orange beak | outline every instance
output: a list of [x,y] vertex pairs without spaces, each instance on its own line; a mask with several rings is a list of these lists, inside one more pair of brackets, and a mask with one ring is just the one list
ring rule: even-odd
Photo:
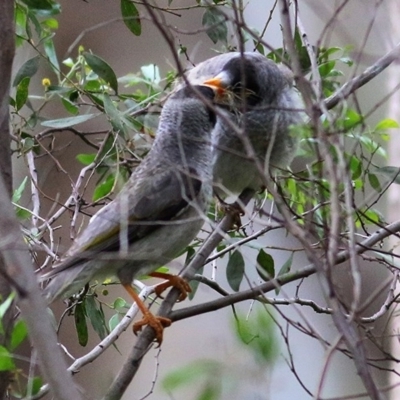
[[215,90],[218,96],[223,96],[225,92],[226,89],[225,88],[222,79],[217,77],[215,77],[213,78],[207,79],[207,80],[203,82],[203,85],[211,87],[214,91]]

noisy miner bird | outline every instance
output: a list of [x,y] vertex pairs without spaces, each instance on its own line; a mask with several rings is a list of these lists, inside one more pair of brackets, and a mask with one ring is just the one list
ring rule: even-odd
[[156,331],[156,340],[161,344],[163,328],[170,325],[170,320],[155,316],[144,306],[131,285],[134,278],[144,275],[150,275],[169,279],[162,289],[172,285],[182,290],[181,299],[185,298],[190,288],[184,280],[176,276],[160,273],[153,273],[156,269],[176,258],[196,236],[204,223],[206,210],[212,195],[211,132],[216,122],[216,115],[198,96],[212,102],[215,94],[211,87],[199,86],[192,87],[188,86],[181,89],[169,97],[163,108],[154,144],[144,161],[139,165],[117,197],[93,216],[88,225],[75,240],[72,246],[58,266],[43,276],[42,280],[52,279],[43,291],[49,303],[58,298],[66,298],[81,289],[84,285],[93,280],[101,281],[110,276],[117,276],[121,283],[136,302],[143,313],[143,319],[134,325],[135,334],[144,325],[150,325]]
[[214,101],[222,106],[217,113],[217,123],[213,133],[213,173],[214,191],[221,200],[232,195],[238,195],[247,190],[255,192],[265,189],[265,181],[274,169],[287,168],[295,156],[299,138],[291,131],[290,126],[304,122],[301,99],[292,84],[293,79],[290,70],[283,66],[279,66],[259,53],[249,52],[233,52],[216,56],[199,64],[186,73],[186,80],[182,79],[178,88],[188,82],[192,84],[206,84],[215,89],[218,95]]

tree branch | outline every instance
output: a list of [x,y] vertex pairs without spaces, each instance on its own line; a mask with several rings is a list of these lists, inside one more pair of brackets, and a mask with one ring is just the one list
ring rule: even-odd
[[53,396],[60,400],[80,400],[81,396],[69,373],[61,351],[57,343],[57,338],[46,309],[46,304],[40,293],[31,262],[31,257],[22,237],[19,225],[14,215],[14,211],[7,193],[3,180],[0,178],[0,235],[2,239],[0,243],[0,252],[4,259],[6,265],[0,265],[0,275],[4,276],[18,294],[17,302],[28,328],[29,338],[39,357],[39,365],[44,377],[49,383]]

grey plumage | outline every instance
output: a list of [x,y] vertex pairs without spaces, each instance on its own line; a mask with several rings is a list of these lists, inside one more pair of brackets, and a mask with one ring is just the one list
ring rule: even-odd
[[[299,111],[302,107],[300,99],[292,84],[292,78],[289,70],[276,64],[258,53],[247,52],[243,53],[235,52],[216,56],[201,63],[186,73],[187,80],[193,84],[202,84],[210,80],[219,88],[227,91],[229,95],[223,94],[220,99],[223,106],[220,111],[246,135],[259,163],[260,163],[268,177],[273,168],[287,168],[294,157],[299,139],[290,132],[290,125],[302,123],[305,114]],[[237,195],[248,189],[259,192],[264,186],[264,180],[256,166],[254,159],[250,159],[242,138],[222,117],[217,117],[217,123],[213,133],[213,171],[214,191],[223,198],[233,194]]]
[[[129,285],[135,277],[149,273],[175,258],[196,236],[204,222],[206,209],[212,194],[211,180],[212,176],[211,157],[211,132],[215,124],[215,115],[197,96],[192,87],[185,87],[172,95],[166,102],[161,114],[159,126],[154,143],[148,155],[134,172],[122,190],[114,200],[94,215],[89,224],[78,237],[59,265],[42,277],[42,280],[52,279],[43,292],[50,302],[59,297],[67,297],[76,292],[90,281],[116,275],[123,285]],[[208,87],[195,87],[206,98],[210,100],[214,99],[214,92]],[[127,248],[124,253],[124,242]]]

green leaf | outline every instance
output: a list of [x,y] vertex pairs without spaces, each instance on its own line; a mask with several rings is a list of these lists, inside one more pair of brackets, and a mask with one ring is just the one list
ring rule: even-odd
[[343,121],[343,125],[344,129],[348,130],[353,128],[362,122],[363,119],[361,115],[352,109],[347,109],[345,117]]
[[318,69],[321,76],[321,77],[325,77],[332,71],[335,66],[336,62],[332,60],[322,64],[318,67]]
[[227,37],[228,31],[225,18],[223,14],[215,7],[210,7],[206,9],[206,10],[203,16],[202,25],[207,28],[206,32],[210,39],[215,43],[219,41],[224,42],[222,43],[227,43]]
[[198,400],[217,400],[221,398],[221,387],[222,383],[218,380],[211,379],[211,380],[205,383],[202,388],[201,392],[197,398],[195,399]]
[[27,387],[28,389],[30,386],[30,393],[26,393],[25,396],[26,397],[30,398],[30,397],[35,395],[39,393],[40,390],[43,385],[43,381],[42,381],[41,377],[37,376],[29,380]]
[[26,323],[22,320],[20,320],[16,322],[16,323],[13,327],[12,333],[11,336],[11,344],[10,346],[11,350],[14,350],[23,342],[27,335],[27,330]]
[[58,79],[60,79],[60,66],[58,61],[54,44],[52,38],[51,38],[44,40],[43,44],[45,52],[50,62],[50,65],[55,74],[57,75]]
[[91,153],[93,154],[78,154],[76,157],[77,161],[78,161],[84,165],[88,165],[92,164],[95,160],[97,155],[96,153]]
[[264,365],[270,365],[277,357],[279,350],[279,343],[275,331],[275,324],[273,319],[267,310],[267,309],[259,307],[252,313],[250,315],[248,319],[245,315],[237,315],[237,319],[234,320],[234,327],[237,338],[250,349],[257,363]]
[[163,388],[168,392],[173,391],[183,386],[194,383],[198,382],[200,377],[209,375],[212,376],[219,371],[221,367],[220,364],[212,360],[200,360],[192,363],[172,372],[168,373],[165,377],[162,383]]
[[45,10],[51,10],[53,7],[53,2],[50,0],[22,0],[22,2],[26,4],[30,9]]
[[382,120],[375,126],[374,130],[377,131],[395,128],[399,128],[399,123],[396,121],[392,119],[386,119]]
[[25,177],[17,189],[14,190],[12,198],[12,202],[14,203],[18,203],[25,189],[27,181],[27,177]]
[[0,371],[10,371],[15,369],[16,367],[11,354],[10,353],[4,346],[0,346]]
[[259,275],[263,280],[267,281],[273,278],[274,278],[275,274],[274,264],[274,260],[271,255],[267,253],[262,249],[258,252],[257,259],[257,271]]
[[24,63],[20,68],[15,77],[13,83],[13,87],[16,87],[24,78],[29,77],[29,78],[35,75],[39,68],[40,56],[34,56],[36,57],[32,58]]
[[94,72],[101,78],[108,83],[113,90],[118,94],[118,84],[116,74],[107,62],[101,58],[95,55],[90,53],[84,52],[83,55],[87,63]]
[[15,100],[15,106],[17,111],[19,111],[25,104],[28,98],[29,90],[28,90],[30,82],[30,78],[28,77],[24,77],[17,86],[17,88]]
[[[281,277],[280,276],[290,272],[293,260],[293,252],[288,259],[283,265],[279,271],[277,275],[277,277]],[[275,289],[275,293],[278,294],[279,294],[280,290],[279,286]]]
[[351,156],[350,159],[350,169],[352,173],[352,180],[356,180],[361,176],[362,172],[362,161],[356,157],[355,156]]
[[376,175],[372,174],[368,174],[368,179],[370,184],[372,188],[378,192],[381,192],[382,190],[380,183]]
[[79,112],[79,107],[72,102],[68,99],[64,98],[61,98],[62,103],[67,112],[68,112],[73,115],[77,115]]
[[243,257],[240,251],[237,250],[231,254],[229,258],[226,270],[226,274],[228,282],[231,288],[235,291],[239,291],[240,285],[243,278],[245,269],[245,265]]
[[120,315],[119,313],[115,313],[110,319],[108,324],[109,328],[110,331],[114,330],[117,325],[119,324],[120,320]]
[[399,167],[389,166],[384,166],[386,167],[382,167],[374,169],[374,173],[382,175],[384,176],[394,183],[399,184],[400,184],[400,169]]
[[112,308],[119,312],[123,311],[125,309],[129,308],[129,304],[123,298],[119,297],[117,298],[116,298],[112,306]]
[[17,205],[16,208],[16,214],[17,218],[21,221],[29,219],[31,216],[31,212],[27,210],[22,208]]
[[2,320],[6,312],[7,312],[11,305],[15,297],[15,292],[12,292],[7,298],[6,300],[0,303],[0,321]]
[[79,124],[85,122],[94,118],[102,114],[98,113],[96,114],[88,114],[71,117],[62,118],[53,120],[43,121],[41,124],[42,126],[54,128],[59,129],[65,128]]
[[85,307],[83,303],[79,303],[75,306],[74,313],[75,325],[78,337],[79,344],[83,347],[87,346],[88,340],[88,331],[85,313]]
[[107,196],[112,190],[114,186],[115,180],[115,176],[113,175],[109,175],[105,181],[96,186],[95,190],[92,197],[92,200],[95,201]]
[[293,260],[293,253],[292,253],[285,263],[282,266],[277,275],[277,277],[278,277],[287,273],[290,272]]
[[141,21],[139,17],[139,13],[135,5],[129,0],[121,0],[121,13],[124,19],[124,23],[127,27],[134,35],[139,36],[141,35]]
[[93,328],[100,338],[100,339],[104,339],[107,333],[106,329],[106,325],[105,318],[103,311],[99,308],[97,306],[94,296],[86,296],[85,301],[86,314],[90,321]]
[[121,119],[121,115],[120,113],[110,98],[107,94],[104,94],[103,98],[104,106],[105,111],[110,120],[110,122],[116,132],[120,133],[124,132],[124,127],[123,123]]

